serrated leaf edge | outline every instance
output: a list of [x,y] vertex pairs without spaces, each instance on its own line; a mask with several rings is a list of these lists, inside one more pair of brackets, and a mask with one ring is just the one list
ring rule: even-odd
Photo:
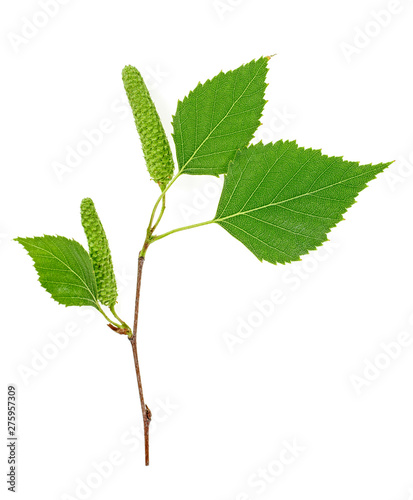
[[[365,189],[370,182],[376,179],[378,174],[382,173],[384,169],[389,167],[395,160],[385,163],[360,165],[360,162],[350,162],[360,166],[381,168],[368,183],[364,184],[352,201],[345,209],[341,215],[333,225],[329,228],[320,244],[311,246],[305,252],[301,254],[299,259],[287,259],[283,261],[279,261],[276,263],[284,265],[293,262],[301,261],[303,256],[308,255],[312,251],[316,250],[322,246],[325,242],[329,240],[327,236],[341,221],[345,220],[344,216],[351,207],[357,203],[357,198],[361,192]],[[297,144],[296,140],[280,140],[275,143],[271,142],[266,144],[260,142],[238,150],[233,160],[229,162],[229,170],[232,164],[234,164],[238,155],[250,148],[273,146],[279,143],[290,144]],[[344,162],[349,160],[343,160],[343,156],[330,156],[323,154],[321,149],[306,148],[297,146],[297,151],[307,151],[320,153],[321,158],[340,159]],[[238,239],[226,228],[220,223],[222,222],[225,224],[226,219],[245,214],[243,211],[230,216],[222,218],[214,216],[213,221],[222,227],[232,235],[236,239]],[[274,206],[304,196],[314,193],[309,192],[302,195],[288,199],[278,203],[269,204],[249,211],[259,210],[269,206]],[[329,188],[352,179],[350,178],[345,180],[319,189],[314,192]],[[253,252],[251,252],[261,263],[265,260],[257,255]],[[364,175],[364,171],[363,173],[353,177],[354,178]],[[277,250],[282,253],[287,254],[278,248]],[[250,236],[254,237],[250,233],[246,233]],[[237,229],[243,230],[237,226]],[[261,243],[266,243],[261,241]]]
[[[55,299],[51,293],[47,290],[42,282],[40,275],[38,271],[34,260],[31,256],[29,252],[25,247],[21,240],[25,241],[30,240],[36,238],[36,236],[33,237],[20,237],[14,238],[14,242],[15,241],[22,245],[25,250],[33,262],[33,266],[38,276],[38,281],[42,287],[51,297],[54,301],[61,305],[65,307],[73,307],[73,306],[61,303]],[[94,297],[94,293],[80,276],[69,267],[66,263],[49,252],[49,251],[35,245],[31,244],[31,246],[40,250],[45,251],[61,262],[72,272],[76,275],[85,286],[85,289],[87,289],[92,297]],[[77,241],[63,236],[57,235],[48,235],[44,234],[38,238],[44,237],[61,238],[76,243],[81,246],[90,260],[91,266],[91,270],[96,283],[95,273],[93,269],[93,265],[89,254],[85,248]],[[90,302],[99,310],[101,309],[98,300],[94,301],[83,297],[79,297],[82,299]]]
[[[233,70],[225,71],[221,70],[218,74],[213,77],[208,79],[203,82],[199,81],[195,88],[188,93],[182,100],[178,99],[177,108],[178,111],[179,106],[184,104],[191,96],[194,93],[201,87],[212,82],[212,80],[220,76],[220,75],[231,74],[240,69],[254,62],[258,62],[261,58],[264,60],[262,65],[258,69],[255,75],[242,94],[231,106],[231,107],[227,113],[210,132],[207,137],[202,142],[182,167],[180,169],[178,163],[178,175],[183,174],[186,167],[190,161],[192,161],[197,152],[210,137],[213,132],[222,122],[228,115],[231,110],[246,91],[264,65],[265,67],[265,77],[267,74],[269,69],[267,65],[271,57],[267,56],[262,56],[252,60],[240,66]],[[257,120],[257,126],[250,141],[243,147],[247,147],[255,136],[257,130],[261,124],[261,119],[263,115],[263,111],[262,111]],[[172,117],[171,125],[173,130],[175,129],[174,124],[177,115],[177,111]],[[222,172],[222,174],[216,174],[212,176],[218,177],[227,172]],[[175,145],[175,135],[172,131],[171,136],[173,137]],[[264,110],[265,105],[268,101],[264,99],[264,104],[263,109]],[[270,84],[265,82],[265,88]]]

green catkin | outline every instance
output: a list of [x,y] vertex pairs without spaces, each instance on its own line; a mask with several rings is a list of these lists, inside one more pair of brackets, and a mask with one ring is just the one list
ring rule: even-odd
[[171,149],[159,116],[150,95],[146,85],[139,71],[134,66],[126,66],[122,72],[122,77],[127,96],[134,116],[136,127],[140,137],[145,160],[151,177],[163,190],[173,176],[174,168],[174,164]]
[[117,287],[113,267],[111,254],[105,232],[95,208],[93,201],[89,198],[84,198],[81,203],[81,220],[88,242],[89,252],[92,262],[96,280],[99,301],[104,305],[111,307],[115,305],[117,297]]

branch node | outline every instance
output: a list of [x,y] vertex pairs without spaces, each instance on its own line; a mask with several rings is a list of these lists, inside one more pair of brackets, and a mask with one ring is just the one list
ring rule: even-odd
[[127,328],[120,328],[113,325],[109,323],[107,326],[117,333],[123,335],[121,334],[128,335],[129,337],[130,330]]

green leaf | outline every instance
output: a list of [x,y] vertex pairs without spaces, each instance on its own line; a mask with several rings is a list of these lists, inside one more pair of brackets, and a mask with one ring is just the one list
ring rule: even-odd
[[320,150],[299,148],[295,142],[280,141],[274,144],[257,144],[238,152],[235,159],[230,165],[214,220],[253,252],[258,259],[274,263],[285,263],[297,260],[326,241],[326,234],[342,219],[345,212],[354,202],[359,192],[366,187],[366,183],[387,167],[390,163],[374,165],[360,165],[356,162],[343,161],[342,157],[329,157],[321,154]]
[[190,174],[219,175],[227,172],[229,162],[233,159],[237,150],[249,144],[260,123],[260,119],[265,104],[264,95],[266,86],[265,79],[268,70],[267,65],[269,58],[262,57],[227,73],[222,72],[211,80],[197,86],[183,101],[178,102],[177,110],[173,120],[174,138],[179,168],[180,173]]
[[34,262],[34,266],[39,276],[40,283],[51,295],[54,300],[66,306],[92,306],[99,310],[96,282],[91,260],[85,249],[77,242],[61,236],[50,236],[46,235],[42,237],[22,238],[15,238],[27,251]]

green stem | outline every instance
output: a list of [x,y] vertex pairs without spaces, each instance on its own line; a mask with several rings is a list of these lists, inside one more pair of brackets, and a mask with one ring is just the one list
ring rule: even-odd
[[185,226],[169,231],[158,236],[153,236],[150,241],[150,243],[154,243],[153,242],[161,239],[171,234],[190,229],[210,224],[215,222],[216,221],[212,219],[212,220],[207,221],[191,225]]
[[[101,305],[97,304],[98,308],[98,309],[108,322],[115,326],[119,328],[122,328],[122,325],[116,322],[108,317],[100,306]],[[119,321],[119,319],[115,314],[115,316]]]
[[[137,331],[139,308],[141,285],[142,270],[147,250],[150,244],[155,241],[161,239],[170,234],[192,228],[198,227],[209,224],[216,221],[212,220],[179,228],[157,236],[152,236],[155,230],[161,220],[166,208],[165,197],[166,193],[169,189],[179,177],[182,173],[178,173],[169,183],[156,202],[152,212],[147,230],[144,244],[139,254],[138,264],[137,285],[135,301],[135,308],[133,328],[132,334],[129,338],[132,348],[141,406],[144,428],[145,458],[145,465],[149,465],[149,428],[151,420],[151,414],[150,410],[146,404],[144,398],[140,371],[138,359],[137,346]],[[161,200],[162,206],[159,215],[154,223],[156,212]],[[112,312],[117,319],[122,322],[122,320],[116,315],[114,308],[110,308]]]
[[129,328],[127,329],[131,330],[129,326],[118,316],[115,310],[115,306],[113,304],[110,308],[111,311],[115,318],[121,323],[122,327]]
[[[158,207],[160,202],[164,199],[167,192],[174,183],[180,176],[182,172],[178,172],[172,179],[158,198],[154,206],[151,216],[148,228],[150,230],[152,227],[154,218],[155,218],[156,211]],[[160,221],[161,216],[160,216],[156,224],[157,225]],[[163,211],[162,214],[163,216]]]
[[165,211],[166,207],[166,204],[165,195],[162,200],[162,207],[159,215],[158,218],[155,223],[151,229],[151,233],[153,234],[153,233],[160,222]]
[[[166,206],[165,197],[167,192],[174,183],[180,176],[182,172],[178,172],[172,179],[158,198],[156,202],[152,211],[149,223],[147,229],[145,241],[142,249],[139,254],[140,257],[144,258],[147,250],[152,240],[152,236],[154,231],[160,222],[165,211]],[[154,225],[153,223],[157,209],[162,200],[162,207],[159,215]]]

